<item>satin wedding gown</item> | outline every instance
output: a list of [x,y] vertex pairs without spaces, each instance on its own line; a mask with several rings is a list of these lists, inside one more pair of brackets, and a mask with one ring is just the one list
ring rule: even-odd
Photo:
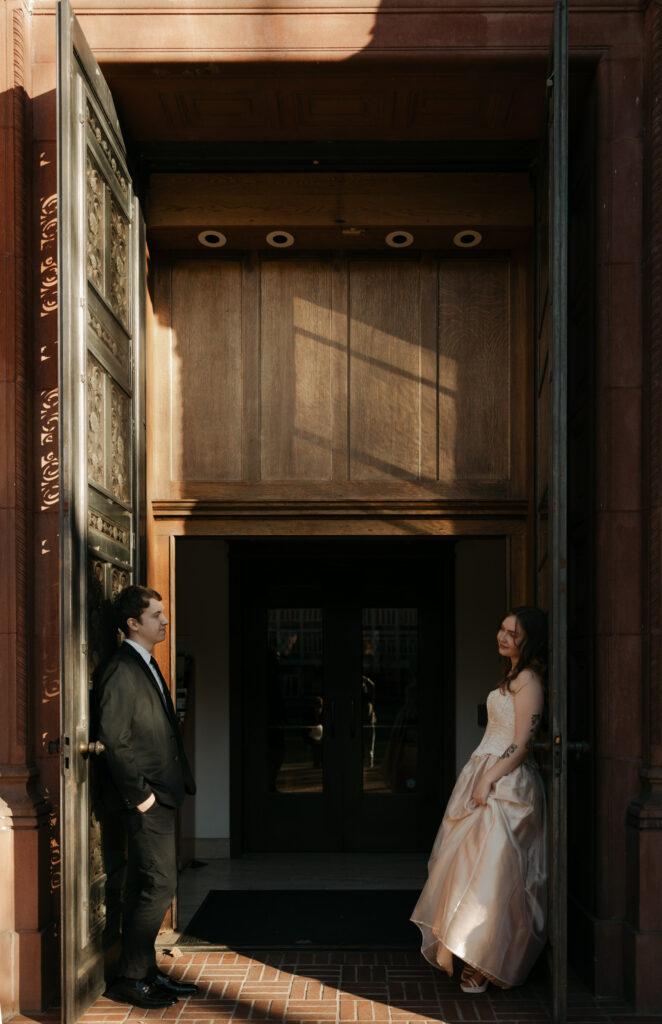
[[470,796],[483,773],[496,762],[514,740],[515,714],[513,695],[496,689],[487,696],[488,723],[483,739],[458,777],[430,856],[427,881],[410,919],[422,930],[422,953],[432,965],[453,974],[452,953],[479,970],[495,984],[504,988],[522,984],[545,944],[547,861],[544,788],[535,763],[526,761],[494,783],[486,806],[475,805]]

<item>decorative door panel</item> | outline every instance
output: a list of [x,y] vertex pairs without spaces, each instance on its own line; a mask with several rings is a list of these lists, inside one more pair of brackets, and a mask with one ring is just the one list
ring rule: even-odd
[[61,642],[62,786],[61,817],[63,858],[62,927],[62,979],[64,1020],[75,1021],[104,988],[104,950],[111,948],[117,931],[122,854],[114,824],[111,828],[96,797],[93,730],[90,702],[92,675],[117,640],[109,620],[109,600],[119,589],[143,575],[144,417],[143,401],[144,229],[126,163],[125,148],[109,91],[66,0],[58,8],[59,250],[60,441],[61,453]]

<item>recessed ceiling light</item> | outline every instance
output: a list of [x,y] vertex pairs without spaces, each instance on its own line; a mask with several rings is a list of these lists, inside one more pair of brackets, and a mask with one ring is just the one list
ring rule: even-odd
[[414,240],[414,236],[410,232],[402,230],[397,230],[389,233],[385,239],[386,243],[391,247],[399,248],[406,247],[412,244]]
[[475,229],[463,229],[455,234],[453,241],[456,246],[467,248],[477,246],[482,240],[482,234]]
[[266,241],[271,247],[284,248],[289,247],[293,245],[295,240],[293,235],[289,232],[282,230],[275,230],[266,235]]
[[212,248],[221,247],[225,246],[227,239],[225,235],[216,229],[207,229],[198,233],[198,241],[204,246]]

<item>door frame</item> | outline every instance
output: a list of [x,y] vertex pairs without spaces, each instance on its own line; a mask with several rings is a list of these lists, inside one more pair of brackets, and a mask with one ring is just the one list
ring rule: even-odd
[[[292,540],[300,538],[346,538],[379,537],[390,540],[414,535],[456,538],[498,538],[505,541],[506,604],[532,603],[534,584],[531,525],[526,502],[509,503],[511,516],[504,519],[495,508],[480,517],[473,514],[431,517],[429,508],[412,510],[408,516],[400,511],[382,509],[382,515],[333,514],[327,507],[312,518],[301,515],[300,510],[286,514],[269,502],[262,503],[259,511],[253,506],[251,515],[238,515],[234,509],[221,510],[217,505],[214,518],[204,509],[189,509],[186,515],[169,503],[153,501],[148,533],[149,585],[161,593],[166,614],[170,620],[169,657],[163,657],[162,674],[174,680],[175,670],[177,625],[176,594],[176,540],[181,537],[215,538],[247,541],[255,538]],[[242,854],[243,822],[241,808],[243,792],[242,774],[244,753],[241,742],[242,696],[238,685],[230,685],[229,713],[233,740],[230,746],[230,857],[236,857]],[[241,668],[237,643],[230,644],[229,671],[231,680],[240,678]],[[241,626],[241,615],[238,601],[230,604],[229,634],[237,637]]]
[[[358,508],[333,508],[333,503],[322,503],[313,512],[314,520],[299,518],[313,511],[300,501],[297,507],[270,508],[253,502],[250,508],[238,508],[236,503],[194,502],[187,509],[186,502],[152,501],[152,517],[147,519],[147,555],[150,566],[150,582],[160,590],[172,623],[169,660],[164,667],[167,679],[174,664],[175,613],[174,602],[175,558],[175,537],[194,534],[206,536],[275,536],[283,531],[290,536],[304,535],[357,536],[379,533],[385,536],[400,536],[413,530],[428,533],[469,536],[502,536],[507,538],[509,603],[531,600],[533,591],[531,523],[526,502],[503,502],[479,511],[466,504],[461,509],[451,503],[422,504],[417,509],[411,501],[389,508]],[[381,156],[380,169],[387,169]],[[62,591],[67,594],[67,585],[63,582]],[[68,635],[63,621],[63,637]]]

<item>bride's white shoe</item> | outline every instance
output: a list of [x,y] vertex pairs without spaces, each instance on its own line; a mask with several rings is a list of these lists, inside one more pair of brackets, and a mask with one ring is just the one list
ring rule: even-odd
[[[460,987],[462,992],[469,994],[479,994],[485,992],[489,984],[489,980],[483,976],[479,970],[467,966],[463,971],[461,977],[461,983]],[[482,981],[477,980],[482,978]]]

